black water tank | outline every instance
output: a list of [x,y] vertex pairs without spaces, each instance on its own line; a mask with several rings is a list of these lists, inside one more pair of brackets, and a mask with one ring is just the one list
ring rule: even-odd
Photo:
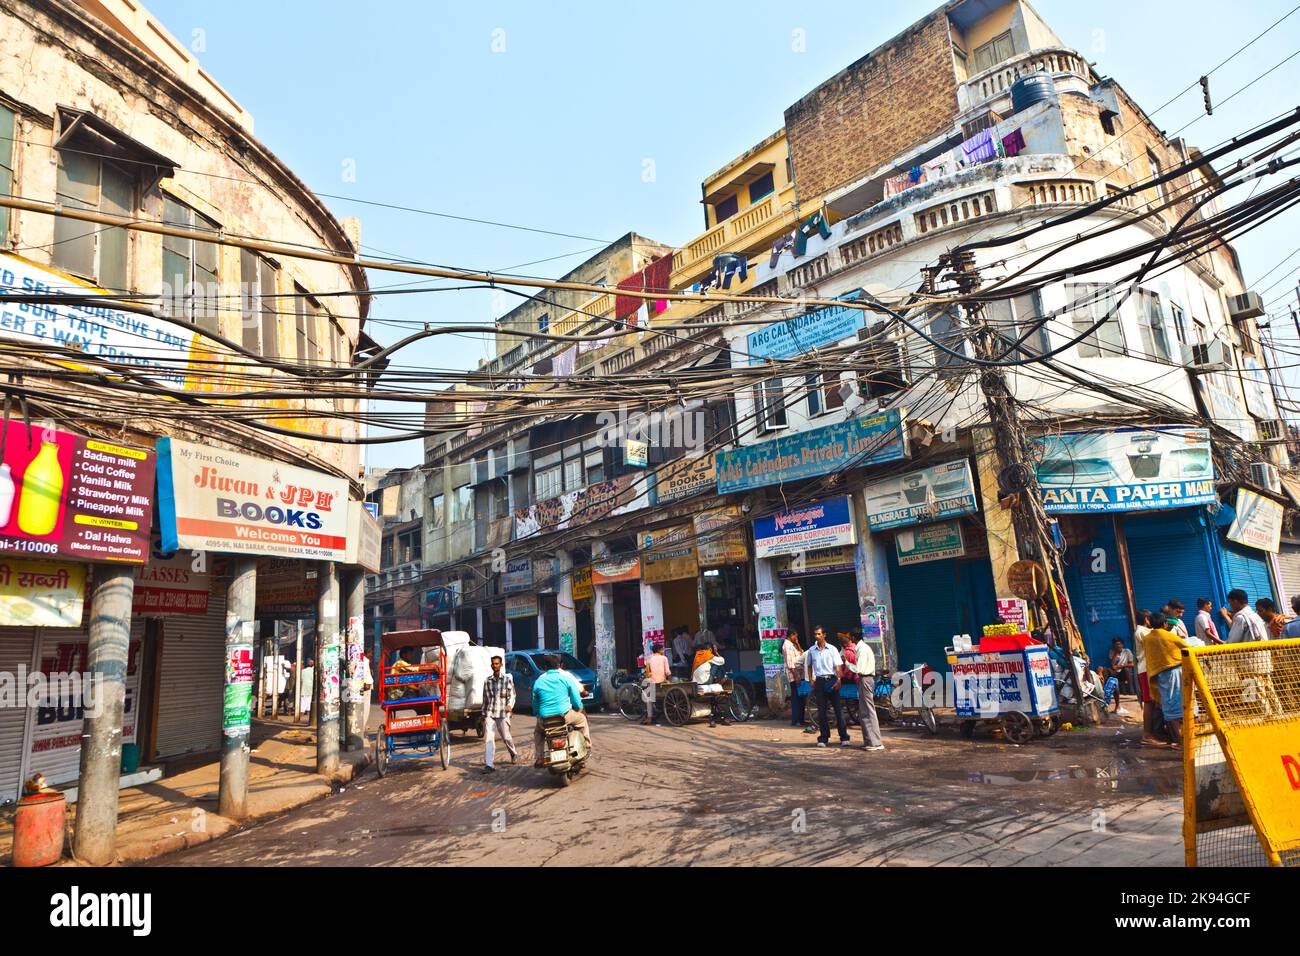
[[1053,78],[1049,73],[1038,71],[1018,78],[1011,86],[1012,103],[1014,112],[1018,112],[1038,103],[1052,99],[1055,94],[1055,86]]

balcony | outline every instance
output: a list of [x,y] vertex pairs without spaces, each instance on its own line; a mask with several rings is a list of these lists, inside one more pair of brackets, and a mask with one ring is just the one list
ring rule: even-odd
[[792,228],[796,219],[794,186],[789,185],[778,192],[771,194],[745,210],[715,226],[679,250],[675,257],[671,283],[674,290],[687,287],[707,273],[711,267],[713,256],[722,252],[748,252],[771,245],[782,231]]
[[1048,48],[1021,54],[973,77],[958,89],[958,103],[964,114],[992,106],[999,99],[1005,97],[1009,99],[1011,87],[1019,77],[1038,72],[1046,72],[1053,77],[1058,92],[1065,90],[1086,93],[1097,78],[1085,59],[1075,51],[1064,48]]

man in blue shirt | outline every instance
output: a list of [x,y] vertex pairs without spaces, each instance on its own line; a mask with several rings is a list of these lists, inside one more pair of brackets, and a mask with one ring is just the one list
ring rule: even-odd
[[545,671],[533,684],[531,702],[535,722],[534,741],[535,766],[543,767],[544,741],[542,718],[563,714],[567,725],[577,727],[582,734],[589,752],[592,746],[588,722],[582,707],[581,695],[577,681],[560,669],[560,658],[556,655],[547,654],[543,660]]

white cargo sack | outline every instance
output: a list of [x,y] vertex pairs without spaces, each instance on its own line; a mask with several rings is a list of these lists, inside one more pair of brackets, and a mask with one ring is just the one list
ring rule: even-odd
[[[448,658],[448,699],[447,706],[449,715],[458,718],[482,709],[484,684],[492,672],[491,658],[495,656],[505,657],[504,649],[496,647],[483,647],[472,644],[466,631],[446,631],[441,635]],[[430,657],[436,652],[429,648]]]

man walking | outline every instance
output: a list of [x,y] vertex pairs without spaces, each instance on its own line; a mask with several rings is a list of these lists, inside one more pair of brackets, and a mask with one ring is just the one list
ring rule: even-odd
[[819,625],[815,630],[816,643],[805,653],[805,668],[818,704],[819,720],[819,734],[817,746],[823,748],[828,746],[830,733],[829,722],[829,707],[834,708],[841,747],[850,743],[839,691],[841,684],[838,674],[843,663],[839,650],[827,643],[825,627]]
[[863,736],[863,748],[872,752],[885,750],[881,737],[878,719],[874,701],[874,690],[876,663],[873,649],[861,634],[859,629],[854,628],[858,642],[853,646],[854,658],[853,662],[846,665],[856,676],[859,699],[858,712],[858,720]]
[[501,656],[493,656],[491,660],[492,674],[486,679],[483,694],[483,715],[485,727],[485,750],[483,773],[494,773],[495,736],[499,732],[511,758],[511,763],[517,763],[518,753],[511,734],[510,721],[516,700],[513,676],[503,670],[503,660]]
[[668,682],[670,675],[670,666],[662,645],[654,645],[651,658],[647,661],[646,672],[642,686],[642,696],[646,711],[642,723],[646,725],[653,725],[659,685]]

